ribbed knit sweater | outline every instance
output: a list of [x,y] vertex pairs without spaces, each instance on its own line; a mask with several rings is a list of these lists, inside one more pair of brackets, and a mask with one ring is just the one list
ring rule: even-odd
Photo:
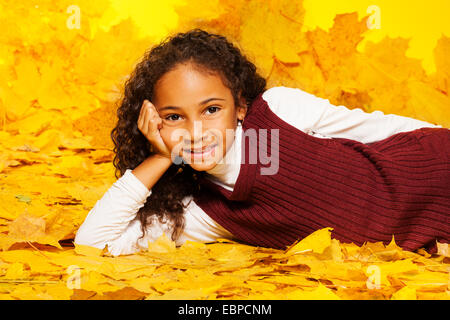
[[[323,227],[333,227],[332,236],[342,242],[352,242],[361,246],[365,241],[389,243],[394,235],[397,244],[407,250],[415,250],[422,247],[431,252],[436,252],[436,241],[450,243],[450,130],[445,128],[423,128],[412,131],[398,133],[383,140],[372,143],[364,143],[344,138],[321,139],[307,134],[283,121],[271,111],[264,99],[259,95],[252,104],[244,120],[243,127],[241,168],[233,192],[207,179],[201,179],[201,192],[195,196],[195,201],[200,208],[242,242],[252,245],[282,249]],[[275,174],[263,175],[260,170],[272,164],[261,164],[261,158],[255,163],[250,158],[261,152],[269,158],[278,153],[278,169]],[[255,129],[257,139],[250,142],[249,135]],[[266,128],[266,136],[258,135]],[[272,135],[278,136],[278,141],[272,140]]]

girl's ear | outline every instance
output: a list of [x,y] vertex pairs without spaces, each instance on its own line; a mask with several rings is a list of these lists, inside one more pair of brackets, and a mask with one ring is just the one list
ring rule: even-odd
[[248,105],[246,99],[243,97],[242,96],[240,91],[239,96],[239,106],[237,106],[237,116],[239,120],[244,120],[246,114],[248,109]]
[[239,106],[237,110],[237,118],[242,121],[243,121],[246,115],[247,111],[247,107]]

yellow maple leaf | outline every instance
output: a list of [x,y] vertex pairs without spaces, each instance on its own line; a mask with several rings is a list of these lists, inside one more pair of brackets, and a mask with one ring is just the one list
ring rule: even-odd
[[407,286],[404,287],[392,294],[391,300],[415,300],[417,299],[416,290],[415,288],[411,288]]
[[301,290],[301,289],[293,291],[293,292],[286,294],[286,298],[292,300],[341,300],[339,296],[334,293],[333,291],[321,284],[320,283],[317,287],[312,290]]
[[414,263],[412,259],[402,259],[404,260],[399,260],[388,263],[379,263],[381,264],[376,263],[368,266],[367,271],[370,270],[373,272],[371,274],[376,281],[382,286],[388,286],[392,284],[389,280],[389,276],[401,274],[406,273],[417,273],[419,270],[418,265]]
[[293,246],[292,246],[285,251],[287,255],[300,253],[305,252],[313,252],[321,254],[325,249],[331,245],[331,232],[333,228],[328,227],[316,231],[309,235]]
[[159,238],[154,241],[148,241],[148,252],[157,253],[170,253],[175,251],[176,250],[176,246],[175,242],[168,238],[166,234],[164,232]]
[[75,247],[74,249],[75,253],[80,255],[87,256],[101,256],[104,254],[107,247],[106,248],[106,245],[104,249],[100,249],[92,246],[85,245],[74,243]]
[[53,235],[46,232],[46,221],[44,218],[29,214],[25,208],[25,211],[9,224],[8,229],[8,237],[16,242],[35,242],[43,244],[48,244],[57,248],[62,249],[62,248],[58,241],[59,239]]
[[409,108],[408,110],[412,117],[424,121],[441,125],[445,128],[450,128],[450,99],[449,95],[437,90],[426,83],[422,81],[412,80],[408,80],[407,85],[411,94],[407,104]]
[[394,80],[399,82],[403,80],[412,79],[410,78],[420,79],[425,76],[425,71],[422,67],[420,60],[405,56],[409,45],[409,39],[399,38],[391,38],[387,37],[376,43],[370,42],[366,43],[365,54],[371,61],[376,68],[388,75]]
[[449,244],[447,243],[442,243],[438,242],[436,243],[437,247],[437,254],[447,257],[450,257],[450,251]]
[[450,93],[450,54],[449,56],[450,48],[450,37],[443,35],[438,41],[434,50],[434,57],[436,65],[436,74],[434,75],[437,89],[444,93],[448,96]]
[[6,271],[5,278],[10,279],[19,279],[23,278],[25,273],[23,264],[19,262],[15,262],[10,265]]

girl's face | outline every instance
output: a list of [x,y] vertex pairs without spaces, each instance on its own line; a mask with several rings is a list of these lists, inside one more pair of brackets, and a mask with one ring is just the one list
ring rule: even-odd
[[[224,85],[219,75],[202,72],[195,68],[191,63],[178,65],[172,70],[163,75],[156,84],[154,90],[153,102],[162,120],[162,126],[160,130],[161,137],[174,156],[179,154],[194,170],[203,171],[212,169],[223,158],[233,142],[238,119],[243,120],[247,111],[244,99],[240,99],[242,106],[235,106],[233,97],[230,89]],[[192,153],[191,149],[197,149],[199,153]],[[206,151],[201,152],[204,147]]]

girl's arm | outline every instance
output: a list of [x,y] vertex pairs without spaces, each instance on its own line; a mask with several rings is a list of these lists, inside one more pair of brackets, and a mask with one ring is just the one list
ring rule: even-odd
[[[151,189],[158,180],[169,167],[171,163],[170,159],[165,158],[158,156],[150,156],[137,167],[133,170],[127,169],[123,176],[113,184],[91,210],[78,230],[75,239],[75,243],[80,244],[88,245],[102,249],[107,245],[111,252],[116,245],[121,245],[114,241],[120,238],[127,228],[129,224],[136,216],[139,209],[144,206],[146,200],[151,194]],[[136,171],[136,175],[132,173]]]
[[[128,169],[107,191],[91,210],[80,227],[75,238],[75,243],[92,246],[102,249],[107,245],[109,253],[115,256],[135,253],[148,247],[148,241],[152,242],[165,233],[169,239],[172,235],[172,228],[165,220],[162,224],[155,218],[147,229],[146,236],[142,238],[141,224],[137,216],[137,211],[145,204],[146,200],[152,193],[149,189],[151,177],[145,177],[147,171],[143,171],[144,175],[137,174],[140,178],[133,174],[135,170]],[[187,240],[199,242],[212,242],[219,238],[232,238],[232,235],[213,220],[199,207],[192,201],[192,197],[186,197],[183,201],[185,205],[190,201],[185,213],[185,227],[183,233],[176,242],[177,246],[181,245]]]
[[330,103],[328,99],[324,99],[296,88],[282,87],[275,87],[268,90],[263,94],[263,98],[267,101],[271,110],[284,121],[307,133],[315,132],[326,137],[353,139],[365,143],[369,143],[382,140],[397,133],[416,130],[425,127],[443,128],[441,125],[435,125],[428,122],[393,114],[386,115],[380,111],[375,111],[371,113],[366,113],[361,108],[349,109],[344,106],[336,106]]
[[[137,211],[145,204],[147,197],[151,195],[151,191],[149,190],[135,177],[129,168],[105,193],[101,199],[97,201],[94,207],[90,210],[83,223],[77,231],[74,242],[78,244],[91,246],[102,249],[108,244],[108,250],[111,254],[115,254],[119,251],[124,251],[130,253],[135,249],[131,247],[125,248],[126,239],[118,240],[124,234],[130,223],[136,216]],[[131,240],[130,246],[137,241],[137,233],[134,241]]]

